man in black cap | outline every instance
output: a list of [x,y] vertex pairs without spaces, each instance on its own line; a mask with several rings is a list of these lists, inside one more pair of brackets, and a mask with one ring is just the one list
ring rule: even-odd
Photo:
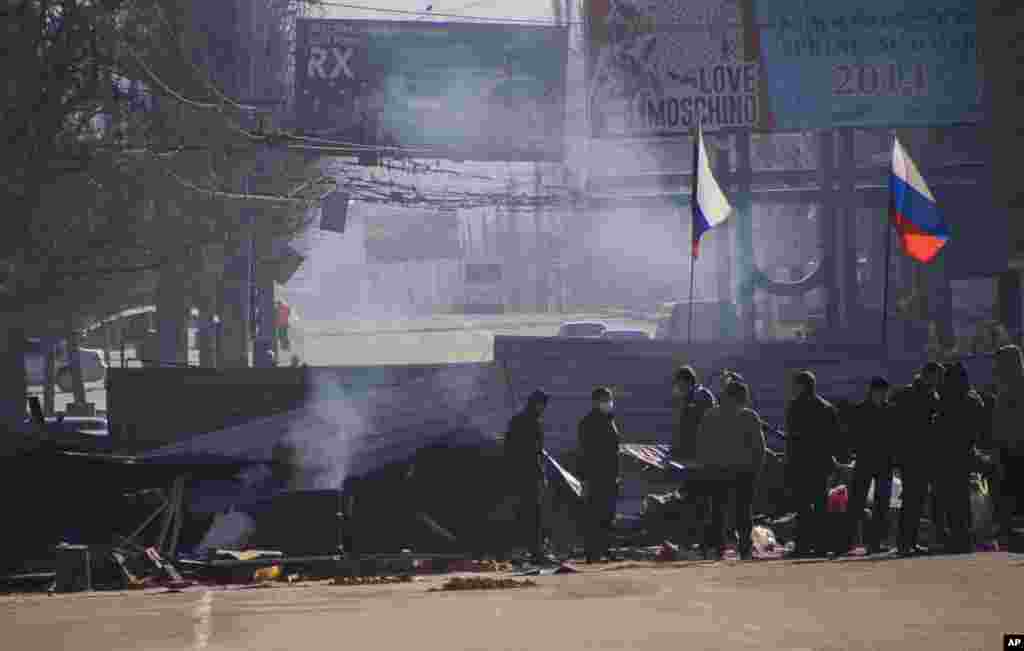
[[520,535],[518,542],[526,546],[534,562],[546,562],[542,529],[542,499],[545,480],[543,450],[544,446],[544,433],[541,419],[550,397],[542,390],[538,389],[529,396],[526,407],[511,419],[505,441],[505,454],[509,475],[510,492],[521,499],[517,522]]
[[809,557],[813,551],[822,556],[837,549],[830,549],[824,517],[827,505],[828,479],[838,466],[834,456],[838,441],[840,426],[838,413],[835,407],[817,393],[816,377],[810,370],[802,370],[794,376],[792,387],[795,398],[789,404],[786,415],[786,430],[787,482],[791,488],[797,513],[794,557]]
[[896,443],[896,465],[901,469],[902,491],[902,507],[900,517],[900,552],[905,555],[918,554],[928,550],[918,545],[920,522],[932,474],[929,469],[931,459],[926,456],[926,451],[932,449],[939,404],[938,390],[941,385],[945,369],[939,362],[930,362],[925,365],[913,384],[903,388],[893,400],[898,416],[900,435]]
[[849,548],[855,539],[858,527],[864,516],[863,510],[872,480],[875,486],[872,518],[864,530],[864,540],[868,554],[877,554],[885,550],[883,545],[888,533],[888,519],[892,490],[893,458],[891,436],[895,425],[894,414],[889,398],[890,384],[884,377],[876,377],[871,380],[867,399],[855,407],[851,424],[851,450],[856,460],[854,474],[847,512],[849,518],[847,538]]
[[609,551],[610,535],[618,496],[620,435],[614,416],[614,403],[612,390],[601,386],[592,392],[593,409],[579,422],[578,431],[580,453],[579,478],[583,482],[586,507],[585,546],[586,559],[588,563],[596,562],[606,555],[611,560],[618,560]]

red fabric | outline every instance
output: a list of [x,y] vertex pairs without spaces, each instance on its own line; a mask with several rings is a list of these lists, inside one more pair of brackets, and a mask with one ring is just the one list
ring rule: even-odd
[[286,327],[288,324],[290,316],[290,307],[281,301],[277,308],[277,312],[276,327]]
[[846,512],[848,504],[848,490],[844,484],[830,490],[828,497],[828,502],[827,507],[829,512]]

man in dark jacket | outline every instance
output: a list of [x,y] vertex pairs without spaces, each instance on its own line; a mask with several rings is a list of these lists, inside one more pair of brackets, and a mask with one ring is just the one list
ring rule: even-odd
[[970,509],[968,476],[972,468],[974,449],[985,428],[986,409],[980,395],[971,388],[967,369],[959,362],[947,367],[939,395],[936,437],[930,456],[935,466],[933,486],[935,498],[934,526],[946,552],[965,553],[972,551],[970,536]]
[[840,429],[838,414],[834,406],[817,394],[815,375],[810,370],[798,372],[793,380],[794,399],[788,407],[786,416],[787,456],[787,479],[792,491],[797,512],[794,557],[807,557],[813,552],[823,555],[836,550],[829,548],[824,518],[827,505],[828,479],[837,467],[834,452]]
[[935,441],[935,428],[939,397],[938,392],[944,373],[944,367],[937,362],[928,362],[914,383],[901,389],[893,399],[900,428],[900,435],[897,444],[895,463],[900,468],[903,485],[900,525],[900,551],[905,555],[922,553],[927,550],[918,545],[920,522],[932,474],[929,468],[932,461],[930,455],[923,454],[933,448]]
[[849,518],[848,541],[852,544],[861,521],[868,491],[873,480],[875,487],[874,494],[873,515],[864,532],[864,540],[868,554],[881,553],[889,528],[889,511],[892,492],[893,458],[891,435],[896,425],[895,413],[889,400],[890,384],[885,378],[877,377],[871,380],[868,398],[857,406],[851,417],[851,447],[855,460],[855,469],[847,512]]
[[583,482],[587,521],[585,527],[585,550],[587,563],[597,562],[606,555],[610,560],[615,560],[614,555],[609,552],[610,535],[618,495],[620,434],[613,414],[614,404],[613,395],[610,389],[602,387],[594,390],[592,394],[593,408],[579,423],[578,430],[580,455],[579,478]]
[[544,481],[544,436],[542,416],[550,397],[542,390],[536,390],[529,397],[525,409],[511,419],[505,441],[505,456],[509,473],[510,493],[520,498],[520,506],[518,517],[519,543],[524,543],[536,563],[545,560],[541,518]]
[[692,366],[683,366],[675,373],[673,388],[673,396],[680,401],[680,416],[673,448],[673,456],[678,459],[691,460],[695,458],[695,444],[697,432],[701,421],[704,415],[708,410],[716,405],[716,400],[711,391],[699,383],[697,375]]

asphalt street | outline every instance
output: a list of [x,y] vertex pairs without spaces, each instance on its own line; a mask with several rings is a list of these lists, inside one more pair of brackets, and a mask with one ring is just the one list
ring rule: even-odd
[[155,591],[44,596],[0,597],[0,626],[9,649],[100,651],[134,650],[311,651],[341,648],[434,651],[521,649],[563,651],[605,649],[672,651],[680,649],[804,649],[827,650],[890,649],[899,651],[1002,650],[1002,634],[1024,630],[1024,558],[1000,553],[967,556],[885,560],[710,562],[582,567],[580,573],[536,578],[536,587],[484,591],[432,592],[446,577],[432,576],[412,583],[371,586],[334,586],[327,583],[277,584],[266,587],[191,587],[182,592]]

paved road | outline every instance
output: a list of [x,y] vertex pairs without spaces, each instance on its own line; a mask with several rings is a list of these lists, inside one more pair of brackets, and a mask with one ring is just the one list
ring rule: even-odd
[[562,651],[604,649],[675,651],[682,649],[891,649],[900,651],[1001,649],[1002,633],[1024,630],[1024,558],[1001,553],[952,558],[789,562],[782,561],[698,563],[586,569],[579,574],[539,578],[536,588],[482,592],[427,592],[441,582],[440,577],[405,585],[350,587],[311,584],[253,589],[189,589],[182,593],[130,593],[0,598],[0,626],[9,649],[100,651],[130,650],[336,650],[341,648],[431,651],[518,649]]

